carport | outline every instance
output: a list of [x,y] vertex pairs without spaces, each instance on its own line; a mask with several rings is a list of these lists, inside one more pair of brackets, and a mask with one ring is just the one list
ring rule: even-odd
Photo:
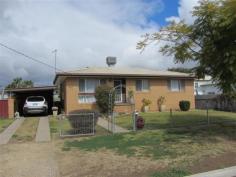
[[52,112],[53,100],[54,90],[57,88],[54,86],[46,86],[42,87],[38,87],[26,88],[22,88],[10,89],[6,90],[10,96],[14,98],[14,111],[18,111],[22,117],[23,114],[23,108],[26,98],[30,96],[43,96],[46,100],[48,103],[48,113],[51,114]]

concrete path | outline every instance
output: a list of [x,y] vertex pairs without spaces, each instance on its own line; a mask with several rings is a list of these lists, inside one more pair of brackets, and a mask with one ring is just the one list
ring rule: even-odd
[[21,125],[25,119],[26,118],[20,118],[18,119],[17,119],[8,127],[0,134],[0,145],[7,144],[13,135],[16,131]]
[[49,142],[51,140],[50,133],[49,122],[49,118],[47,117],[40,117],[39,124],[37,130],[36,137],[35,141],[36,139],[36,142]]
[[[97,124],[102,127],[108,130],[108,131],[112,131],[109,129],[108,128],[108,121],[102,118],[99,118]],[[115,125],[115,133],[125,133],[130,131],[117,125]]]
[[187,177],[236,177],[236,166],[231,167],[212,171],[206,172],[205,173],[201,173],[189,176]]

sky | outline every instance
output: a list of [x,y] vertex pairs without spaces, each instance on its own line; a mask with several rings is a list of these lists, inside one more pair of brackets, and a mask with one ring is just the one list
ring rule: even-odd
[[[180,66],[173,62],[173,56],[164,56],[158,51],[161,44],[151,45],[144,50],[141,54],[136,48],[137,42],[141,40],[141,35],[158,31],[162,27],[168,24],[169,20],[185,20],[188,24],[193,21],[191,14],[193,6],[197,5],[198,0],[0,0],[0,43],[1,43],[39,60],[49,65],[54,66],[54,55],[53,50],[57,49],[57,68],[64,70],[72,70],[87,67],[99,66],[106,67],[105,57],[109,56],[113,56],[117,57],[117,66],[136,67],[142,67],[160,70],[164,70],[170,67],[175,67]],[[14,77],[20,77],[34,81],[35,85],[52,85],[55,74],[53,69],[28,59],[20,55],[0,46],[0,87],[8,84]]]

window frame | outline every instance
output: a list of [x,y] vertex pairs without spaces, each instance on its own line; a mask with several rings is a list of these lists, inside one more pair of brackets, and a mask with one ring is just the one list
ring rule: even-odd
[[[96,102],[95,95],[95,89],[96,89],[95,87],[93,92],[88,92],[87,85],[87,80],[96,80],[98,81],[98,85],[97,86],[101,85],[100,80],[101,79],[91,78],[79,78],[78,84],[79,88],[78,101],[80,104],[94,104]],[[84,82],[84,91],[81,91],[80,88],[80,83],[82,79]],[[94,101],[89,101],[87,100],[91,99]],[[81,98],[82,97],[84,98]],[[91,98],[92,97],[94,98]]]
[[[136,83],[136,91],[139,92],[149,92],[150,90],[150,80],[148,79],[137,79],[135,85]],[[141,81],[141,90],[138,90],[137,87],[137,82],[140,81]],[[144,85],[144,81],[147,81],[148,87],[148,89],[143,89],[145,88]]]
[[[95,93],[95,89],[97,88],[94,88],[94,92],[88,92],[87,89],[88,91],[87,86],[87,80],[97,80],[98,81],[98,85],[97,86],[101,85],[100,84],[100,79],[86,78],[80,78],[79,81],[79,93],[84,93],[82,94],[86,93],[93,94]],[[81,92],[80,87],[80,80],[84,80],[84,91]]]
[[[184,92],[185,90],[185,80],[181,79],[170,79],[168,82],[169,91],[172,92]],[[172,82],[173,81],[178,81],[178,90],[173,90],[172,87],[171,81]]]

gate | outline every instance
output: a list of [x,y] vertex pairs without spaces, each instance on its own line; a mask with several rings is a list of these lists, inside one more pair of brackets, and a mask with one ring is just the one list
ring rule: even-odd
[[95,128],[96,122],[94,113],[80,113],[76,114],[64,114],[59,116],[59,126],[60,136],[63,137],[74,136],[93,135],[95,134]]
[[0,100],[0,118],[8,118],[8,100]]

